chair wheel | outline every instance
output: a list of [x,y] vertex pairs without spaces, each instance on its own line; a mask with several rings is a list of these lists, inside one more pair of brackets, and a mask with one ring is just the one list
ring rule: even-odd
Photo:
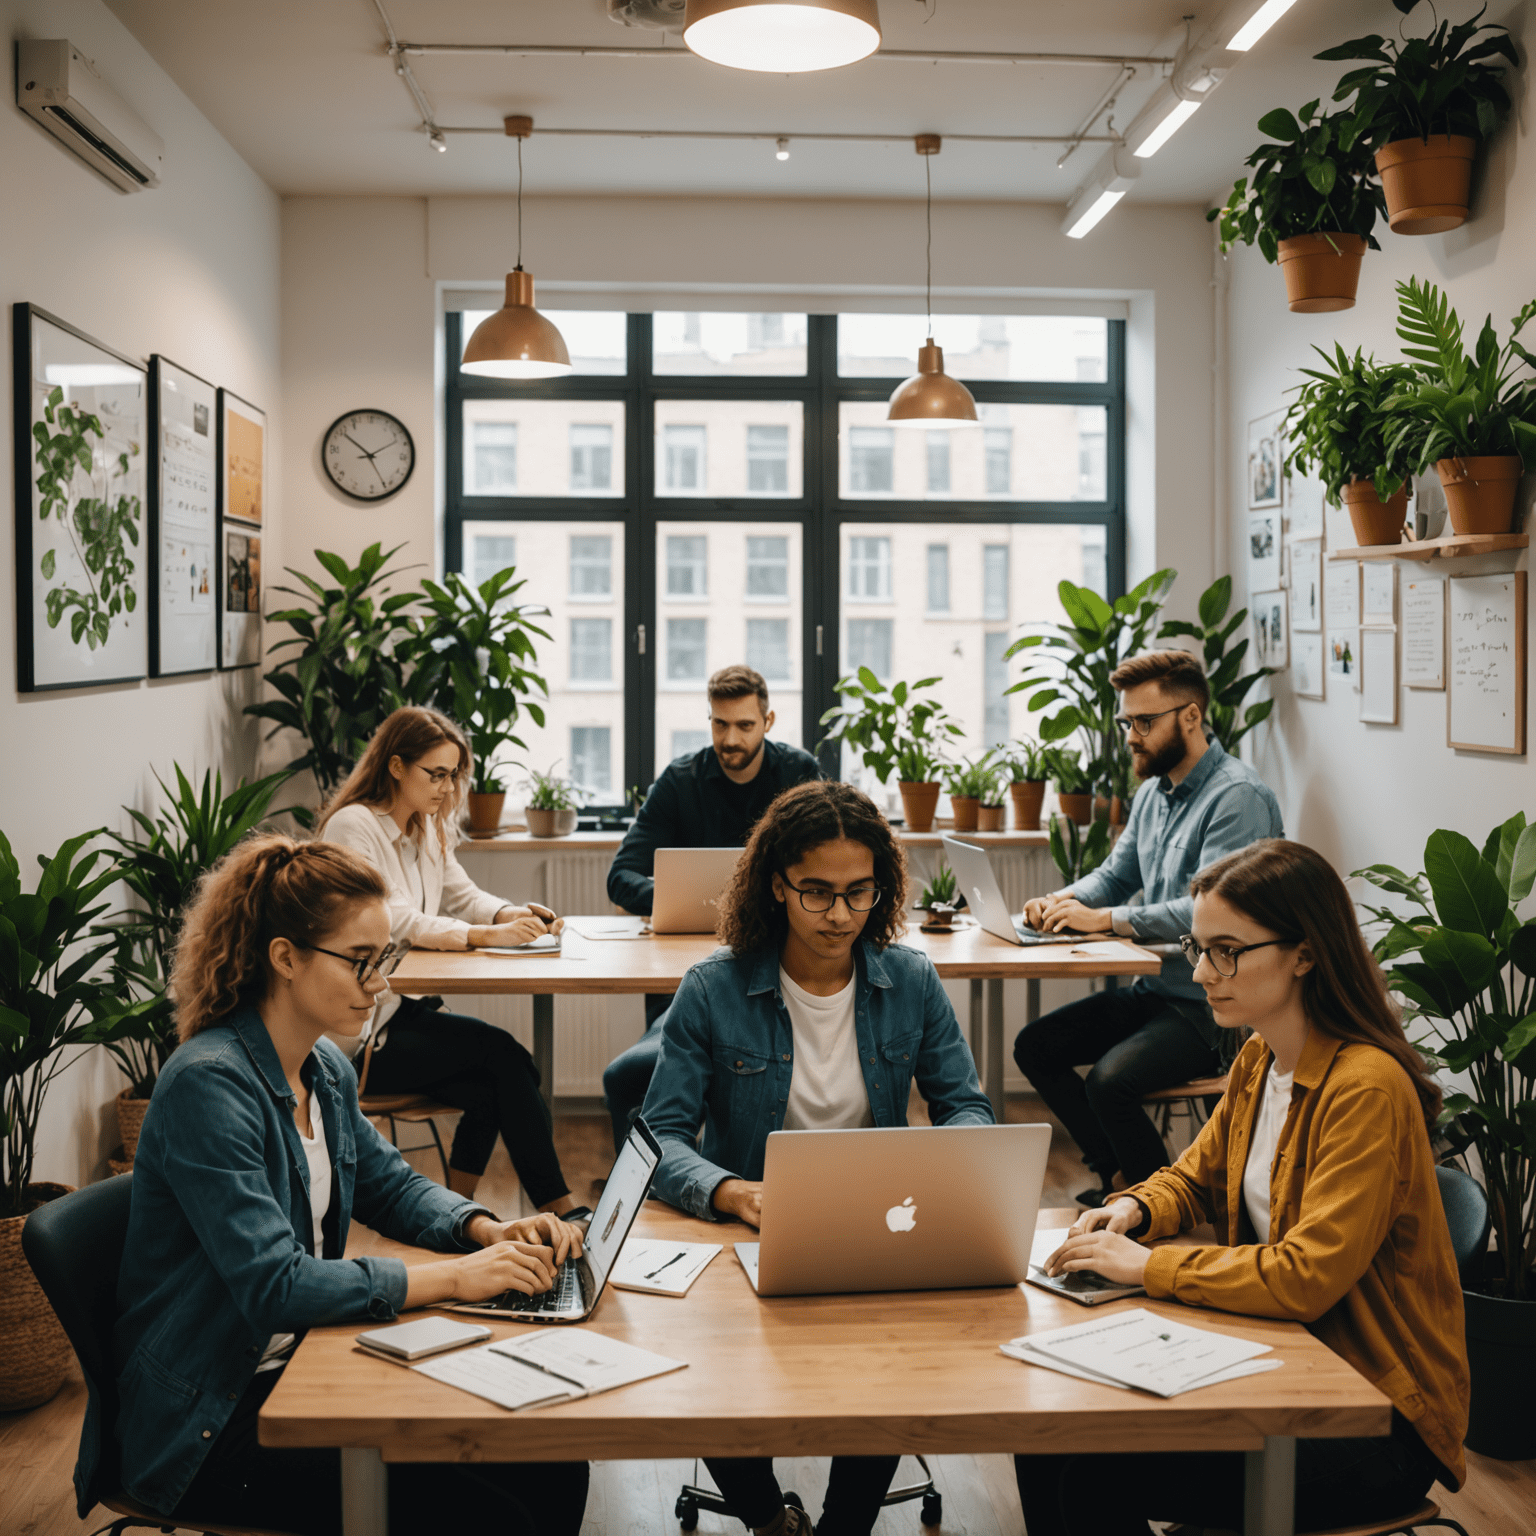
[[695,1500],[685,1494],[680,1494],[676,1502],[674,1511],[684,1533],[696,1531],[699,1521],[699,1506]]
[[921,1522],[925,1527],[938,1527],[942,1522],[942,1496],[937,1492],[927,1494],[923,1497],[920,1516]]

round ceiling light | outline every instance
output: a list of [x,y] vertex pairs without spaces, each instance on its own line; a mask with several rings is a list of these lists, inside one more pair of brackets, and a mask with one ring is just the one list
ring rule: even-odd
[[683,38],[686,45],[700,57],[731,67],[762,72],[799,73],[840,67],[866,58],[881,45],[877,0],[688,0]]
[[534,308],[534,278],[520,267],[507,274],[505,304],[478,325],[464,348],[461,370],[472,375],[510,379],[535,379],[561,376],[573,372],[567,346],[558,328]]

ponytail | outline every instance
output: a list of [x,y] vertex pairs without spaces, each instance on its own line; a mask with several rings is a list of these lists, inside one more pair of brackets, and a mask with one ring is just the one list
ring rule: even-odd
[[380,876],[364,859],[340,845],[322,842],[301,843],[277,833],[248,837],[202,878],[186,913],[174,956],[170,989],[176,1005],[178,1038],[182,1041],[222,1021],[244,1003],[263,995],[269,979],[268,952],[272,939],[283,936],[300,945],[314,946],[334,927],[341,909],[359,902],[386,900],[386,889]]

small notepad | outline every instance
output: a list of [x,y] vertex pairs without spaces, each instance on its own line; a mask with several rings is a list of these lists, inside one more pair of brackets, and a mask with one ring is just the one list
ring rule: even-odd
[[620,1289],[678,1297],[685,1296],[694,1282],[722,1250],[722,1245],[632,1237],[626,1243],[609,1275],[608,1283]]

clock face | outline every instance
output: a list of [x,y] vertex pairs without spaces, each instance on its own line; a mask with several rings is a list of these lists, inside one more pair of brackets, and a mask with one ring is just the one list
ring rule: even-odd
[[414,469],[414,445],[408,429],[397,418],[383,411],[359,410],[342,415],[328,430],[322,444],[322,459],[327,476],[341,491],[359,500],[375,501],[391,495],[405,484]]

